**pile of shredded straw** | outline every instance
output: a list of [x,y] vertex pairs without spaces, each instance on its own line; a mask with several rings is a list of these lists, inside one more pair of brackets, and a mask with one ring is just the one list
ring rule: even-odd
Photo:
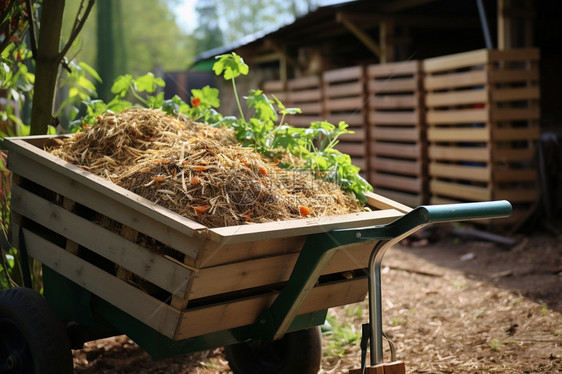
[[282,169],[252,150],[239,145],[230,130],[216,128],[184,118],[176,119],[159,110],[133,108],[117,114],[108,111],[92,126],[62,141],[61,146],[49,151],[53,154],[175,212],[210,227],[219,227],[248,223],[342,214],[361,211],[361,207],[353,195],[344,193],[337,185],[313,178],[310,174]]

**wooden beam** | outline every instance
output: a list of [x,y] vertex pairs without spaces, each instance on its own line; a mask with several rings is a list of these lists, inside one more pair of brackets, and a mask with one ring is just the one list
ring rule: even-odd
[[342,13],[338,12],[336,17],[337,21],[341,23],[350,31],[374,54],[381,59],[381,50],[378,44],[366,33],[361,29],[356,26]]
[[432,2],[434,2],[437,0],[395,0],[379,6],[381,11],[390,13],[395,12],[401,11],[409,8],[413,8],[419,6]]

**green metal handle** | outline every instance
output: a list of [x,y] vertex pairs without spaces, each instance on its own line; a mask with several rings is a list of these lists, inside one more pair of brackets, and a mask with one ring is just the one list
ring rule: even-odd
[[508,201],[504,200],[496,201],[452,204],[422,206],[416,209],[424,209],[427,215],[427,223],[438,222],[459,221],[481,219],[507,217],[512,213],[512,206]]
[[472,220],[507,217],[512,213],[512,206],[507,200],[495,201],[436,205],[420,206],[409,212],[403,216],[385,225],[338,231],[352,233],[360,240],[367,240],[371,239],[384,240],[395,238],[421,226],[431,223]]

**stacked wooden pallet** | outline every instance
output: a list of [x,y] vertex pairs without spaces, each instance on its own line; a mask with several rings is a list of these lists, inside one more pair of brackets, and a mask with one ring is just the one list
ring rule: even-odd
[[425,132],[422,91],[421,86],[421,65],[419,61],[404,62],[372,65],[367,67],[368,106],[369,110],[368,123],[370,130],[370,158],[369,181],[374,187],[376,192],[410,206],[419,206],[427,201],[427,182]]
[[540,135],[539,122],[540,113],[539,102],[539,51],[534,49],[501,51],[481,50],[425,60],[423,66],[425,75],[424,82],[427,129],[431,203],[506,199],[515,204],[515,213],[524,211],[537,199],[536,180],[536,167],[533,162],[536,142]]
[[366,109],[365,111],[364,74],[364,67],[360,66],[338,69],[324,72],[322,78],[323,85],[324,119],[336,125],[341,121],[346,122],[354,133],[340,136],[340,142],[336,148],[342,152],[348,154],[352,157],[352,162],[362,170],[362,174],[366,177],[368,168],[367,129],[365,125]]
[[323,117],[322,88],[321,78],[318,76],[308,76],[310,77],[297,78],[287,81],[287,90],[285,106],[296,107],[301,109],[302,113],[287,118],[288,123],[296,127],[308,127],[311,122],[318,121]]

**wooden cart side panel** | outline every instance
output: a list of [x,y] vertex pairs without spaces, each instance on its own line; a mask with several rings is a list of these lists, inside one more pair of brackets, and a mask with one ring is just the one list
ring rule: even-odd
[[58,175],[64,176],[85,187],[92,188],[100,191],[104,195],[118,202],[131,207],[143,215],[150,216],[154,219],[164,224],[187,234],[194,234],[194,233],[207,227],[174,213],[144,198],[80,168],[26,142],[24,138],[7,139],[7,146],[12,152],[10,153],[16,153],[45,168],[49,168]]
[[68,211],[15,185],[13,189],[11,204],[11,209],[19,214],[32,220],[64,237],[89,249],[171,293],[185,296],[186,288],[192,271],[173,262],[116,234],[109,231],[98,225]]
[[25,242],[28,254],[55,271],[88,290],[166,336],[172,338],[174,337],[180,316],[179,311],[146,294],[132,286],[114,277],[74,255],[28,230],[23,229]]
[[[127,194],[131,197],[130,202],[123,200],[114,200],[94,185],[91,186],[77,182],[76,180],[59,173],[21,154],[16,151],[10,152],[9,161],[9,169],[19,175],[73,200],[98,212],[148,235],[177,250],[192,258],[196,258],[201,241],[184,232],[177,230],[156,218],[151,214],[142,214],[133,207],[138,196],[132,193]],[[81,173],[88,173],[80,169]]]
[[272,238],[305,235],[317,233],[324,233],[336,229],[356,228],[361,227],[379,225],[388,223],[402,216],[403,213],[393,208],[388,209],[368,212],[355,213],[336,216],[330,216],[313,218],[271,222],[249,225],[234,226],[209,229],[208,234],[210,239],[223,244],[232,244]]
[[[193,284],[189,296],[190,300],[221,294],[286,282],[289,278],[300,253],[291,253],[289,254],[262,258],[201,269],[193,275]],[[360,242],[340,247],[338,252],[319,274],[323,275],[368,268],[368,259],[374,244],[367,242]]]
[[[267,294],[202,308],[191,309],[183,312],[177,334],[175,338],[178,340],[201,335],[220,330],[233,328],[255,323],[261,312],[271,305],[278,293]],[[367,292],[368,284],[366,278],[358,278],[353,280],[318,286],[311,290],[298,314],[304,314],[336,306],[359,302],[364,300]]]
[[205,268],[220,265],[270,256],[274,256],[291,253],[298,253],[302,248],[306,240],[306,236],[295,236],[291,237],[258,240],[246,243],[228,244],[219,244],[212,241],[207,241],[205,246],[201,249],[199,257],[196,264],[197,268]]

